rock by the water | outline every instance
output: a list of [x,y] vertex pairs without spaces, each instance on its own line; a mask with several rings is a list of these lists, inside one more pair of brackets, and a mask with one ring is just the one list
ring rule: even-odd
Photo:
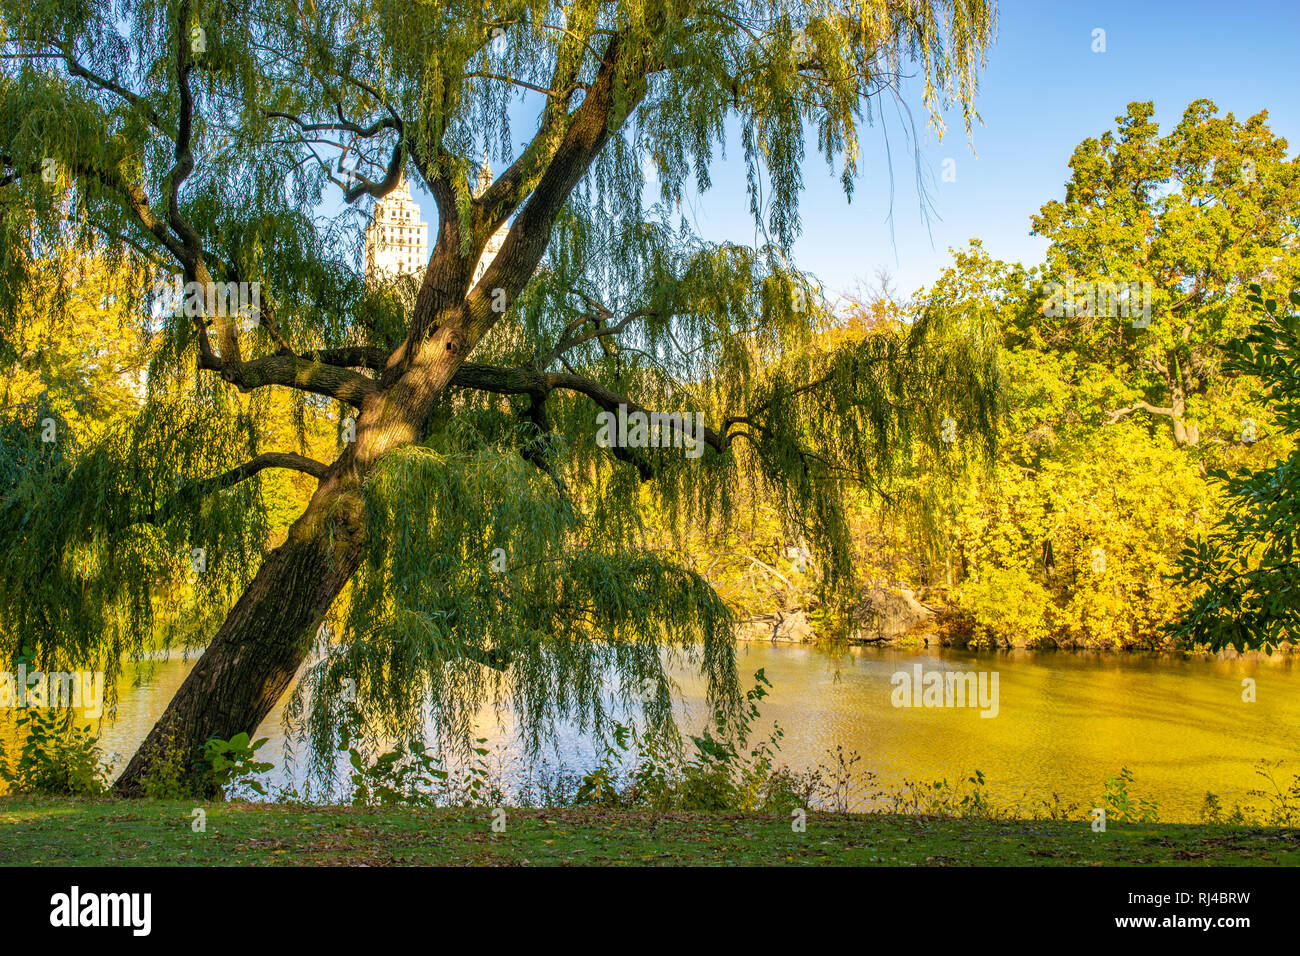
[[804,611],[796,610],[765,615],[742,622],[738,626],[738,637],[750,640],[766,640],[793,643],[813,643],[816,637]]
[[854,613],[854,619],[860,624],[863,640],[875,642],[886,642],[899,638],[928,623],[935,617],[937,611],[919,602],[911,589],[905,587],[887,588],[873,584],[863,589],[861,603]]

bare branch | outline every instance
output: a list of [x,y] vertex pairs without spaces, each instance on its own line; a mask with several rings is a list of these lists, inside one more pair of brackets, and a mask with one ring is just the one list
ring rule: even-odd
[[1144,410],[1151,414],[1173,418],[1175,413],[1173,407],[1157,407],[1145,401],[1139,401],[1130,407],[1113,410],[1108,413],[1108,424],[1113,424],[1135,411]]

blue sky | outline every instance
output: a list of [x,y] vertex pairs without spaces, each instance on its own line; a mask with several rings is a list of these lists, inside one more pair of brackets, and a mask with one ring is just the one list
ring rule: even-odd
[[[1069,156],[1079,141],[1111,129],[1130,101],[1152,100],[1162,132],[1173,127],[1190,101],[1204,97],[1241,119],[1267,108],[1272,131],[1288,140],[1292,157],[1300,143],[1300,84],[1296,81],[1297,42],[1300,37],[1300,0],[1122,0],[1003,0],[977,103],[983,123],[967,141],[959,113],[950,116],[942,143],[925,128],[918,84],[906,84],[902,92],[916,119],[921,142],[912,144],[892,107],[881,124],[863,130],[861,171],[852,204],[810,142],[801,207],[803,233],[794,248],[794,264],[819,276],[831,298],[872,280],[878,268],[887,268],[904,295],[934,280],[950,258],[947,250],[979,237],[994,257],[1031,264],[1042,261],[1046,242],[1029,234],[1031,217],[1047,200],[1063,197]],[[712,190],[691,197],[682,207],[697,231],[708,240],[755,241],[736,138],[732,136],[725,159],[714,164]],[[917,145],[932,204],[928,220],[919,206],[913,145]],[[1093,53],[1093,30],[1105,30],[1106,52]],[[943,160],[954,159],[955,182],[942,182]],[[513,130],[521,139],[530,127],[521,115]],[[891,194],[886,133],[892,152],[894,180]],[[431,198],[417,191],[415,198],[431,214]]]

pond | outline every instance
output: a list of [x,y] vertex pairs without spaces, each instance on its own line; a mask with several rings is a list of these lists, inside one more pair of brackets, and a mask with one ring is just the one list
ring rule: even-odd
[[[1206,791],[1214,791],[1227,809],[1235,802],[1260,803],[1247,793],[1266,784],[1254,771],[1260,760],[1284,761],[1277,779],[1289,781],[1300,769],[1300,667],[1296,657],[1224,661],[1168,655],[1100,654],[1059,651],[972,652],[946,649],[855,648],[832,650],[817,647],[740,643],[737,661],[745,688],[760,667],[773,685],[755,732],[764,737],[774,720],[782,728],[781,761],[798,770],[826,761],[837,744],[862,756],[856,769],[876,773],[882,785],[964,779],[977,769],[984,773],[993,800],[1033,810],[1056,795],[1063,802],[1093,807],[1107,777],[1126,767],[1134,774],[1133,794],[1158,801],[1161,820],[1195,822]],[[194,662],[174,660],[155,663],[146,681],[134,686],[124,680],[116,719],[103,725],[100,742],[120,767],[148,731]],[[918,664],[925,683],[930,673],[982,673],[984,684],[969,683],[997,696],[995,706],[900,706],[902,685],[916,679]],[[510,719],[483,713],[479,733],[488,739],[497,771],[508,783],[530,764],[515,741]],[[563,727],[546,763],[581,770],[594,764],[595,742],[571,727]],[[302,769],[286,769],[280,707],[275,709],[258,733],[271,739],[260,753],[275,764],[272,785],[301,783]],[[698,730],[704,723],[703,684],[694,674],[678,671],[683,730]],[[1243,680],[1254,680],[1254,702],[1243,701]],[[936,691],[929,703],[948,703],[947,695]]]

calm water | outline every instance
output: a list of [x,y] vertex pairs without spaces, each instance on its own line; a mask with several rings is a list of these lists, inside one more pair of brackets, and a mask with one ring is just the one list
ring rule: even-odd
[[[1092,806],[1107,776],[1126,766],[1134,773],[1133,794],[1158,800],[1162,820],[1195,820],[1205,791],[1214,791],[1228,807],[1265,782],[1253,772],[1260,758],[1285,761],[1279,780],[1300,772],[1300,668],[1295,659],[1227,662],[1064,652],[973,653],[957,651],[857,648],[842,652],[742,643],[737,658],[743,679],[762,667],[774,687],[763,708],[762,734],[774,720],[783,728],[782,758],[790,767],[803,768],[819,763],[837,744],[862,756],[858,769],[874,771],[884,784],[961,778],[983,770],[995,801],[1031,806],[1057,793],[1063,801]],[[995,719],[981,718],[978,708],[897,708],[891,705],[891,675],[920,663],[925,669],[998,672],[999,709]],[[155,664],[147,682],[134,686],[124,683],[116,719],[104,726],[100,741],[121,766],[149,729],[193,663],[175,660]],[[500,758],[499,770],[509,780],[524,764],[510,723],[485,712],[479,728]],[[576,769],[592,765],[593,742],[567,727],[547,761]],[[296,775],[286,769],[279,707],[258,732],[271,739],[260,753],[276,763],[272,784],[294,783]],[[690,673],[677,673],[683,697],[682,729],[699,729],[705,716],[701,682]],[[1242,702],[1242,680],[1256,680],[1256,703]]]

